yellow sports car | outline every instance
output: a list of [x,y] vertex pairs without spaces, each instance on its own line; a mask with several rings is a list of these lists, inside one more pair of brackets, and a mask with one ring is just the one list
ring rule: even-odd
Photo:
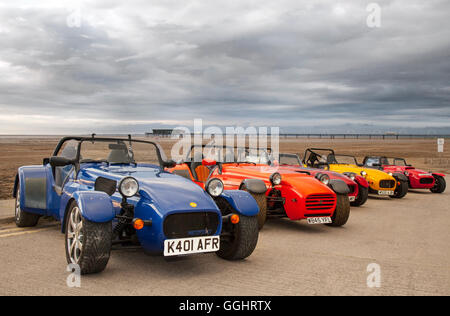
[[350,155],[336,155],[333,149],[326,149],[310,148],[306,150],[303,160],[303,164],[307,167],[325,169],[340,173],[352,178],[357,174],[365,177],[369,184],[369,193],[376,194],[382,196],[388,196],[392,198],[403,198],[408,193],[408,179],[404,174],[398,173],[387,173],[378,169],[367,167],[363,167],[359,165],[355,157]]

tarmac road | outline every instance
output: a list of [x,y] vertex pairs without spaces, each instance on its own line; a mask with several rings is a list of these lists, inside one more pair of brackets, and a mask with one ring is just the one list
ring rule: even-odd
[[[64,250],[64,237],[57,222],[42,221],[36,228],[18,229],[11,223],[0,222],[0,295],[227,295],[407,295],[450,295],[450,192],[439,195],[419,191],[412,192],[404,200],[392,200],[384,198],[371,198],[365,207],[353,208],[349,223],[344,228],[334,228],[318,225],[310,226],[304,222],[292,222],[288,220],[270,220],[260,235],[260,241],[255,252],[248,260],[241,262],[229,262],[221,260],[213,254],[188,257],[169,262],[160,257],[146,256],[142,250],[114,250],[106,271],[98,275],[82,276],[80,288],[69,288],[66,283],[67,276]],[[370,263],[379,263],[381,270],[381,288],[369,288],[366,281],[368,276],[367,268]],[[5,202],[0,206],[13,203]]]

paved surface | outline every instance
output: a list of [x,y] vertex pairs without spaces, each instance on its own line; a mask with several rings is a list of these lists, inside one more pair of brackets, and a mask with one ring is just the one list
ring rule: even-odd
[[0,200],[0,223],[10,222],[13,220],[11,219],[14,215],[14,208],[15,200]]
[[[309,226],[304,222],[293,222],[286,220],[271,220],[261,233],[258,248],[252,257],[242,262],[230,262],[224,261],[211,254],[191,257],[169,262],[160,257],[149,257],[140,250],[115,250],[107,268],[102,274],[82,277],[81,288],[69,289],[66,284],[67,272],[64,251],[64,239],[58,224],[44,221],[32,229],[17,229],[11,224],[0,224],[0,295],[26,294],[53,295],[94,295],[98,294],[147,295],[450,295],[450,194],[436,195],[424,193],[411,193],[403,200],[371,198],[365,207],[352,209],[351,219],[346,227],[337,229],[324,226]],[[366,282],[368,274],[367,265],[377,263],[381,268],[381,288],[368,288]]]

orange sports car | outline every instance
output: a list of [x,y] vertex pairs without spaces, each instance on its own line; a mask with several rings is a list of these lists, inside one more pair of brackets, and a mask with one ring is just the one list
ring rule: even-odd
[[175,167],[167,170],[192,180],[211,194],[216,190],[229,189],[237,189],[248,191],[255,199],[260,207],[259,220],[259,228],[263,227],[267,217],[287,217],[293,220],[301,220],[306,219],[309,224],[325,224],[331,226],[341,226],[346,224],[350,214],[349,189],[346,183],[340,180],[330,181],[330,177],[324,173],[318,173],[312,177],[309,172],[269,166],[271,157],[270,150],[244,147],[240,148],[210,145],[202,146],[193,146],[186,160]]

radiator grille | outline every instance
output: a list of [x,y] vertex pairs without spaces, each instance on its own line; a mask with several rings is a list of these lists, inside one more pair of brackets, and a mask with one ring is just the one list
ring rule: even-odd
[[183,213],[168,215],[164,222],[164,233],[167,238],[172,239],[214,235],[217,231],[219,224],[219,217],[217,213],[211,212],[196,212],[194,213]]
[[315,194],[307,197],[306,202],[306,208],[308,211],[325,210],[332,210],[334,206],[336,201],[336,197],[334,195],[330,194]]
[[420,178],[420,183],[423,184],[432,184],[434,182],[434,178],[422,178],[421,180]]
[[395,181],[393,180],[381,180],[380,183],[380,188],[386,188],[386,189],[390,188],[394,188],[395,186]]

